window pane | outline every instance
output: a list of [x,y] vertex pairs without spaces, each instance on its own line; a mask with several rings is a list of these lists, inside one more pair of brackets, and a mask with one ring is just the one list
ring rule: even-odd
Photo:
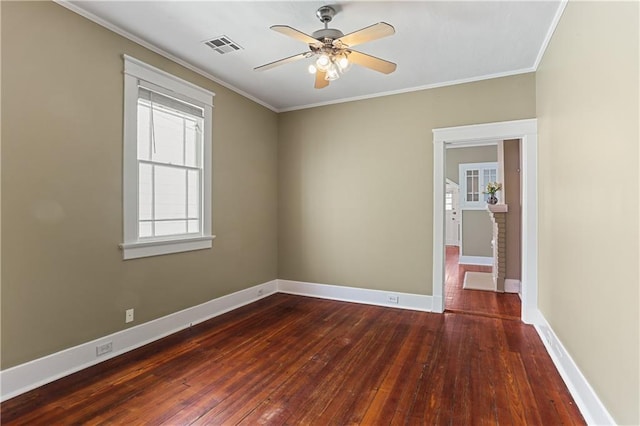
[[154,179],[155,183],[154,187],[155,201],[155,219],[169,219],[186,218],[186,170],[170,167],[154,166]]
[[199,177],[200,175],[199,171],[189,170],[187,175],[188,181],[187,185],[188,191],[188,212],[187,216],[190,218],[200,218],[200,181]]
[[152,226],[151,222],[139,222],[139,237],[149,237],[153,236],[152,231]]
[[155,235],[158,236],[174,235],[179,234],[186,234],[186,220],[177,220],[175,221],[164,221],[155,223]]
[[479,172],[476,168],[476,170],[466,170],[466,201],[470,201],[470,202],[479,200]]
[[152,171],[153,166],[146,164],[139,164],[139,196],[138,200],[139,212],[138,214],[139,220],[148,220],[153,218],[152,214],[152,205],[153,201],[152,196],[153,192]]
[[194,167],[198,167],[200,163],[199,155],[200,139],[199,125],[195,122],[190,120],[185,120],[185,165]]
[[188,228],[187,232],[190,233],[199,233],[200,231],[200,221],[198,220],[189,220],[188,223]]
[[155,141],[154,151],[152,153],[152,160],[169,164],[184,165],[183,144],[183,118],[157,108],[154,104],[152,122],[153,120],[153,130],[152,137]]
[[137,159],[150,160],[150,154],[151,145],[150,138],[150,108],[144,104],[138,103],[138,113],[137,120],[138,118],[137,128],[138,132],[137,137],[138,148],[137,149]]
[[496,180],[496,169],[484,169],[484,182],[485,186],[490,182],[495,182]]

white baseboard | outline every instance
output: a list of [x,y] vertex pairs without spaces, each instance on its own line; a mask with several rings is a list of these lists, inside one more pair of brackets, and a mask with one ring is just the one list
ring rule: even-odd
[[[431,312],[433,307],[433,296],[406,293],[340,286],[286,280],[278,279],[278,291],[284,293],[307,296],[343,301],[359,303],[381,306]],[[390,301],[395,297],[396,302]]]
[[[3,401],[83,369],[107,360],[186,328],[278,292],[336,300],[430,312],[437,310],[438,303],[443,303],[432,296],[303,282],[278,279],[242,290],[166,316],[17,366],[0,371],[0,401]],[[539,310],[534,321],[535,327],[561,376],[588,424],[606,425],[615,423],[613,419],[551,328]],[[96,347],[112,341],[114,351],[101,356],[96,356]]]
[[520,294],[521,284],[520,280],[510,279],[505,279],[504,286],[505,284],[505,292],[508,293],[516,293]]
[[549,324],[539,310],[534,325],[545,347],[563,380],[576,403],[587,424],[592,425],[615,425],[616,423],[608,411],[562,344]]
[[[0,371],[0,401],[3,401],[68,375],[122,354],[171,334],[260,299],[277,292],[277,279],[269,282],[254,286],[154,320],[41,358],[4,370]],[[96,347],[112,341],[113,351],[100,356],[96,356]]]
[[492,257],[477,256],[459,255],[459,264],[474,265],[489,266],[493,266],[494,261]]

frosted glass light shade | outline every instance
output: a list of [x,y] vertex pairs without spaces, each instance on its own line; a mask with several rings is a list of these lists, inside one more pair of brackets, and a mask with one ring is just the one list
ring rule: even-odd
[[339,78],[339,71],[337,66],[333,63],[332,63],[328,69],[327,68],[325,79],[329,81],[331,81],[335,80]]
[[341,71],[344,71],[349,67],[350,63],[347,57],[346,56],[342,56],[337,60],[337,64]]
[[331,65],[331,59],[328,55],[324,54],[321,54],[316,61],[316,68],[322,71],[327,71]]

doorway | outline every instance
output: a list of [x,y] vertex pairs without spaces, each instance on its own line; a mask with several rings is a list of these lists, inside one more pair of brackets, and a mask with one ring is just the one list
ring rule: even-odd
[[[494,274],[496,262],[494,246],[494,224],[491,213],[487,209],[488,195],[483,192],[490,182],[501,182],[504,188],[519,188],[519,183],[505,181],[506,170],[511,168],[512,155],[507,163],[504,153],[507,149],[507,141],[486,142],[482,145],[468,146],[450,146],[445,143],[445,174],[446,178],[445,197],[445,298],[444,303],[446,312],[456,312],[508,319],[519,319],[521,314],[521,303],[518,295],[502,292],[503,286],[498,286],[499,278],[504,280],[504,270],[499,274]],[[503,253],[501,258],[503,267],[508,264],[519,265],[519,258],[510,255],[505,258]],[[519,246],[519,230],[513,234],[518,240],[508,242],[507,250],[511,253],[512,247]],[[461,228],[460,240],[452,238],[453,228],[452,223]],[[515,200],[508,199],[502,191],[500,199],[516,208]],[[512,212],[502,214],[504,219],[510,219]],[[510,179],[519,181],[519,177],[510,175]],[[511,148],[513,142],[517,145],[519,141],[510,141],[508,147]],[[519,157],[517,149],[513,152]]]
[[520,318],[526,323],[534,323],[538,315],[537,302],[537,163],[537,119],[522,120],[438,129],[433,130],[434,137],[433,240],[433,312],[443,312],[445,297],[445,228],[445,194],[446,190],[445,171],[445,146],[479,145],[498,140],[521,139],[522,177],[522,210],[521,233],[522,237],[521,270],[522,274],[521,287],[522,301]]

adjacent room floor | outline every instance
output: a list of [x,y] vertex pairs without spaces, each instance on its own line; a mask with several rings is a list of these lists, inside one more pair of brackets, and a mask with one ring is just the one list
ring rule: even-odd
[[521,319],[521,302],[518,294],[504,293],[499,293],[488,291],[463,289],[464,276],[466,271],[479,272],[491,272],[491,266],[462,265],[458,263],[459,257],[459,246],[446,246],[445,285],[445,309],[450,312],[456,312],[508,319]]
[[513,320],[455,313],[436,314],[281,294],[276,294],[2,403],[2,424],[58,425],[73,424],[255,425],[259,424],[288,425],[384,425],[485,424],[536,425],[585,424],[580,414],[533,327]]

